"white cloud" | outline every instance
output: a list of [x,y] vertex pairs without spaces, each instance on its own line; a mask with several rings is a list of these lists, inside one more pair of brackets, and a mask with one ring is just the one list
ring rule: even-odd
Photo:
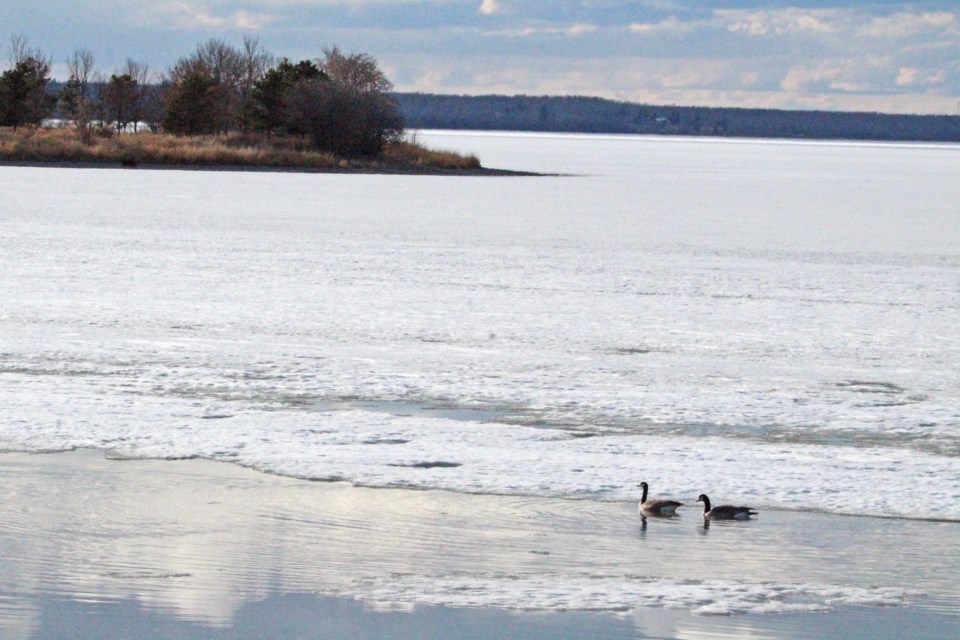
[[713,12],[728,31],[744,33],[751,36],[779,36],[798,33],[818,33],[822,34],[831,33],[838,29],[837,22],[847,14],[832,10],[808,10],[789,8],[790,9],[763,11],[719,10]]
[[223,29],[258,30],[268,25],[276,19],[275,15],[264,13],[257,13],[245,10],[238,10],[231,13],[219,14],[206,8],[202,3],[193,3],[184,1],[162,2],[143,11],[144,18],[151,23],[183,29]]
[[264,14],[249,13],[248,11],[240,10],[231,18],[237,28],[249,30],[257,30],[265,27],[275,20],[275,16]]
[[420,75],[413,79],[412,86],[418,91],[433,93],[441,92],[450,79],[451,74],[448,70],[434,69],[425,70]]
[[828,86],[839,81],[843,74],[843,69],[835,63],[825,62],[815,66],[797,65],[790,68],[780,84],[781,89],[790,92],[801,92],[812,86]]
[[631,23],[628,28],[632,33],[641,34],[678,33],[693,31],[697,25],[693,23],[684,23],[679,21],[675,16],[671,17],[657,23]]
[[589,33],[593,33],[598,31],[598,27],[594,25],[579,23],[571,26],[565,30],[567,34],[574,37]]
[[519,28],[509,28],[483,31],[483,34],[489,36],[494,36],[518,38],[523,38],[535,36],[543,32],[542,30],[531,27],[523,27]]
[[894,58],[885,55],[867,56],[857,58],[845,58],[825,60],[817,64],[808,65],[802,64],[791,66],[780,83],[780,88],[787,92],[800,93],[881,93],[889,88],[890,81],[897,69]]
[[946,78],[946,74],[942,71],[925,72],[920,69],[912,67],[900,67],[895,83],[899,86],[905,87],[916,86],[928,86],[942,84]]
[[909,86],[915,84],[919,70],[915,68],[905,67],[901,67],[896,80],[896,84],[899,86]]
[[492,30],[486,30],[481,33],[487,36],[494,36],[516,38],[527,38],[545,35],[564,35],[572,37],[577,37],[582,35],[599,31],[599,29],[596,25],[584,24],[575,24],[568,27],[528,27],[508,28]]
[[199,28],[220,27],[224,25],[225,21],[222,17],[215,16],[200,8],[195,8],[186,2],[166,2],[156,7],[158,14],[165,14],[165,18],[171,20],[177,26],[183,28]]
[[499,0],[483,0],[483,1],[479,9],[479,12],[485,15],[492,15],[497,14],[503,12],[499,4]]
[[937,32],[947,34],[957,35],[960,22],[956,14],[948,12],[935,12],[913,13],[902,12],[886,16],[873,18],[861,31],[862,35],[874,37],[887,37],[900,38],[914,36],[925,33]]

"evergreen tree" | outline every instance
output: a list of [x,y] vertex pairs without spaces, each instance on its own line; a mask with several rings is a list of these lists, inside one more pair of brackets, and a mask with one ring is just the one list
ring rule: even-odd
[[114,123],[118,133],[124,131],[128,124],[135,121],[139,114],[140,90],[138,82],[128,73],[118,75],[114,73],[100,91],[100,97],[106,111],[107,117]]
[[203,64],[192,65],[170,86],[165,114],[162,119],[162,125],[165,130],[175,134],[186,135],[212,134],[218,131],[220,109],[218,105],[218,84]]
[[58,102],[61,113],[69,119],[75,121],[80,110],[81,98],[81,82],[72,74],[63,86],[58,94]]
[[50,68],[49,62],[32,56],[28,56],[17,62],[12,69],[5,71],[0,79],[0,125],[15,127],[26,125],[39,126],[45,118],[51,114],[56,104],[56,97],[48,94],[47,87],[50,82],[49,74]]
[[256,129],[272,133],[288,129],[290,124],[287,117],[288,102],[297,83],[310,80],[326,80],[326,76],[312,61],[304,60],[294,64],[284,57],[280,64],[266,72],[262,78],[254,84],[252,98],[254,113],[253,121]]

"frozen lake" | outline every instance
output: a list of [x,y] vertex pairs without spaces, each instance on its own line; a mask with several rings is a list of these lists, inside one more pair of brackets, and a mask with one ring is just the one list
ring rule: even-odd
[[615,501],[637,499],[639,480],[648,480],[656,493],[692,502],[699,493],[760,508],[960,521],[960,146],[854,144],[426,132],[418,137],[431,146],[476,152],[489,167],[558,173],[551,177],[482,178],[0,168],[0,451],[45,451],[91,446],[129,457],[214,458],[294,477],[348,480],[360,485]]

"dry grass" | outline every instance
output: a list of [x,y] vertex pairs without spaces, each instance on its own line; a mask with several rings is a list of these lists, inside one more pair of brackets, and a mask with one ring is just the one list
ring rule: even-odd
[[153,133],[96,136],[86,145],[74,129],[0,128],[0,161],[40,162],[90,164],[190,166],[214,166],[255,167],[300,170],[375,171],[448,171],[480,169],[479,160],[474,156],[465,157],[449,152],[432,151],[416,143],[402,142],[388,145],[379,159],[373,160],[339,158],[329,153],[313,150],[305,138],[270,138],[258,135],[181,136]]
[[399,164],[420,167],[428,167],[451,170],[471,170],[481,168],[481,163],[475,155],[464,156],[453,152],[433,150],[427,148],[416,142],[401,141],[387,146],[384,150],[383,157],[386,162],[393,162]]

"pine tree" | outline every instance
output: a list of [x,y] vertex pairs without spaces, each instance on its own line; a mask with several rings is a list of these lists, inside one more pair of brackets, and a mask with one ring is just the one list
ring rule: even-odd
[[5,71],[0,79],[0,125],[15,127],[26,125],[39,126],[45,118],[51,114],[56,103],[56,97],[48,94],[47,87],[50,81],[49,75],[50,65],[45,61],[31,56],[18,61],[13,68]]

